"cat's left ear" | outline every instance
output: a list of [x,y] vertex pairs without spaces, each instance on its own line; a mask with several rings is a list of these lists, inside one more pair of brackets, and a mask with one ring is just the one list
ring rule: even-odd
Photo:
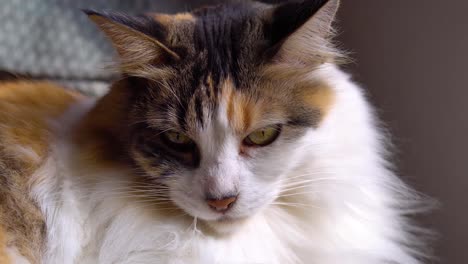
[[118,13],[98,12],[87,10],[83,10],[89,17],[105,34],[110,40],[119,55],[119,67],[122,73],[133,75],[144,75],[148,67],[157,67],[180,59],[179,55],[168,47],[165,43],[167,28],[153,18],[148,16],[130,16]]
[[332,46],[331,40],[334,35],[332,24],[333,24],[340,2],[339,0],[303,0],[301,1],[290,1],[279,5],[269,10],[266,24],[267,32],[269,36],[271,45],[270,54],[275,61],[288,62],[306,64],[318,64],[334,60],[340,56],[339,52]]

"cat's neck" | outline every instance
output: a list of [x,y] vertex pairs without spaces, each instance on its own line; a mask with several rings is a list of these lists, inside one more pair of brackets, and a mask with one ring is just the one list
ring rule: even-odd
[[125,119],[127,108],[128,110],[129,99],[128,90],[124,88],[122,82],[117,82],[111,87],[110,92],[100,99],[96,101],[93,107],[87,111],[77,123],[73,130],[71,140],[79,149],[80,155],[84,162],[100,167],[112,167],[124,163],[129,163],[125,153],[126,139],[128,138],[127,131],[128,124]]

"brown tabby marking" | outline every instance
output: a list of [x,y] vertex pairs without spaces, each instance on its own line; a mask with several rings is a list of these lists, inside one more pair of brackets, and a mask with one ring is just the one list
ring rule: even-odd
[[195,20],[194,16],[192,14],[188,13],[179,13],[174,15],[160,14],[156,14],[154,17],[156,20],[166,26],[169,26],[173,24],[173,23],[188,22],[194,22]]
[[34,201],[30,198],[31,186],[36,179],[32,179],[31,175],[37,170],[47,155],[49,147],[49,140],[52,134],[49,121],[62,115],[72,103],[78,99],[79,95],[69,92],[62,88],[43,82],[29,82],[19,81],[0,84],[0,222],[3,228],[0,233],[4,242],[0,242],[0,257],[5,244],[12,247],[16,247],[21,254],[33,263],[37,263],[41,256],[42,247],[44,238],[44,218]]
[[[17,158],[28,163],[41,161],[37,158],[44,157],[47,148],[47,138],[49,135],[47,119],[59,117],[76,98],[78,95],[67,91],[62,88],[46,83],[22,82],[11,82],[0,85],[0,125],[2,129],[0,131],[0,147],[12,151],[9,153],[14,153],[18,154]],[[28,153],[13,149],[18,145],[29,148],[33,152]]]

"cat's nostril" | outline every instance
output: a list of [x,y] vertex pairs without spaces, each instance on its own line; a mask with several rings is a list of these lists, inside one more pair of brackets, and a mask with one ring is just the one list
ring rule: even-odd
[[221,199],[208,199],[206,200],[208,205],[213,209],[219,212],[224,212],[231,208],[237,199],[237,196],[228,196],[230,197],[225,197]]

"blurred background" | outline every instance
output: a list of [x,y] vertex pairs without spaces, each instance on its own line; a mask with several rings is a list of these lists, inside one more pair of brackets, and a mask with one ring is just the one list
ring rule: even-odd
[[[441,201],[441,208],[419,219],[440,234],[435,247],[435,254],[443,264],[468,264],[468,198],[464,197],[468,186],[468,71],[468,1],[462,0],[441,1],[437,0],[398,0],[386,1],[364,0],[342,0],[342,7],[338,17],[339,34],[338,39],[346,50],[351,51],[355,62],[345,66],[346,70],[354,74],[355,80],[363,86],[394,136],[394,140],[399,150],[396,161],[405,180],[422,192]],[[113,10],[137,13],[152,11],[173,13],[179,11],[187,11],[200,5],[223,1],[173,0],[81,0],[0,0],[0,71],[9,71],[39,79],[52,80],[91,95],[105,94],[107,83],[114,77],[104,70],[104,66],[111,61],[113,54],[110,46],[96,28],[79,9]],[[6,74],[0,72],[0,78],[7,78]]]

